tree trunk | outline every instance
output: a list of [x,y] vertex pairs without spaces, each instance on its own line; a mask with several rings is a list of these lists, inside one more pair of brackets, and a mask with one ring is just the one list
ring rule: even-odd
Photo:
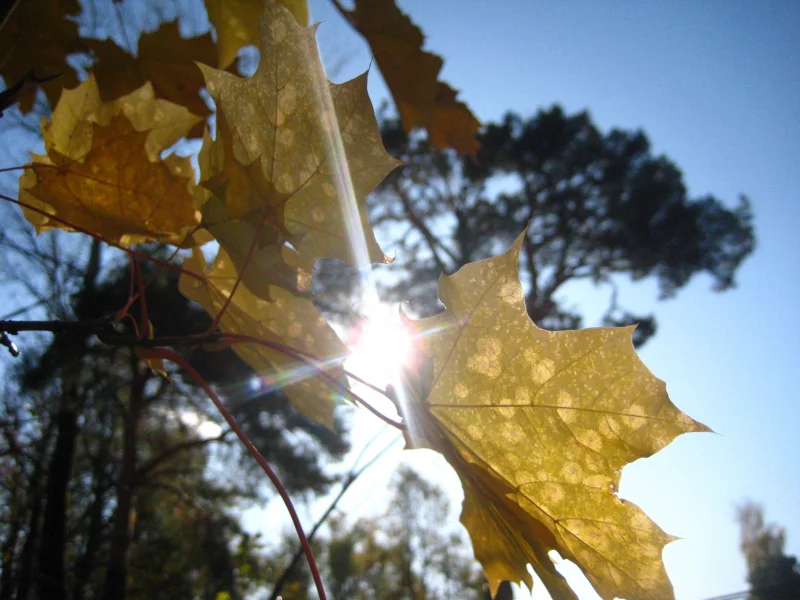
[[34,467],[29,483],[27,493],[29,505],[29,515],[28,531],[19,558],[19,564],[16,574],[16,600],[27,600],[31,589],[33,560],[38,546],[40,530],[39,526],[42,513],[41,508],[43,496],[40,492],[40,488],[47,456],[47,452],[55,424],[55,420],[50,420],[37,446]]
[[138,427],[145,403],[144,389],[147,378],[144,366],[135,354],[131,353],[131,362],[132,380],[130,390],[128,413],[125,421],[123,443],[123,453],[119,481],[117,487],[117,503],[113,518],[113,526],[109,556],[103,592],[102,600],[124,600],[126,593],[127,571],[127,554],[131,539],[130,523],[136,482]]
[[14,566],[16,555],[15,551],[19,537],[23,513],[22,500],[20,490],[22,483],[21,470],[18,463],[11,484],[11,524],[7,535],[0,550],[0,559],[2,566],[2,575],[0,579],[0,600],[11,600],[13,592]]
[[104,464],[109,460],[108,454],[104,452],[105,459],[98,460],[94,475],[93,501],[89,509],[89,519],[86,544],[82,553],[75,566],[75,579],[72,600],[82,600],[86,585],[92,572],[95,557],[102,541],[103,527],[103,514],[105,506],[105,498],[106,484],[102,477]]
[[[32,575],[33,558],[38,541],[38,567],[35,579],[38,596],[50,600],[68,600],[65,576],[65,556],[67,507],[67,491],[73,463],[78,432],[79,399],[78,384],[81,360],[87,350],[85,338],[72,340],[62,345],[56,337],[51,345],[58,369],[45,375],[45,381],[34,376],[29,383],[37,387],[42,386],[54,376],[60,374],[62,391],[57,413],[53,424],[56,434],[55,446],[46,469],[47,477],[45,496],[45,506],[40,537],[38,525],[38,506],[33,507],[30,530],[21,556],[17,600],[28,600]],[[81,304],[92,296],[101,265],[102,244],[94,238],[91,244],[77,304]],[[46,450],[46,443],[42,448],[42,456]]]
[[56,419],[57,436],[54,450],[49,463],[46,492],[46,499],[39,555],[39,574],[37,581],[38,597],[52,600],[68,600],[68,596],[65,578],[64,549],[66,540],[67,490],[72,467],[78,429],[77,421],[78,415],[74,405],[74,390],[71,386],[62,399]]

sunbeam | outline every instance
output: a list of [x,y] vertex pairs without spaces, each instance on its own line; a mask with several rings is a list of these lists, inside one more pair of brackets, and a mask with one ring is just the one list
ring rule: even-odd
[[402,365],[408,361],[412,347],[411,338],[403,326],[397,313],[393,319],[388,309],[380,302],[373,273],[365,234],[355,194],[350,170],[341,137],[341,131],[331,96],[327,78],[321,64],[316,73],[317,81],[317,96],[323,121],[321,130],[326,133],[329,155],[328,159],[332,167],[337,195],[346,227],[353,263],[358,270],[359,305],[366,317],[356,334],[357,341],[347,365],[370,382],[382,387],[391,384],[401,405],[400,413],[408,413],[403,409],[404,399],[402,380]]
[[316,71],[316,99],[320,103],[321,129],[326,135],[329,154],[328,158],[334,177],[336,193],[345,223],[353,263],[358,269],[361,299],[363,304],[368,309],[379,303],[374,277],[372,272],[367,243],[355,194],[350,169],[341,136],[341,131],[333,103],[327,78],[323,70],[321,61],[313,61],[320,66]]

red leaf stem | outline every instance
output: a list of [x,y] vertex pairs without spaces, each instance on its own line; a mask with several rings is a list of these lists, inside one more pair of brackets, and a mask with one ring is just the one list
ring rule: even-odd
[[139,350],[140,356],[147,358],[165,359],[175,363],[192,376],[209,397],[250,454],[256,461],[275,486],[289,513],[309,564],[310,570],[318,592],[320,600],[327,600],[326,595],[319,571],[311,548],[289,495],[277,475],[247,436],[233,416],[226,408],[217,394],[198,372],[182,357],[174,351],[163,348],[150,349],[144,348]]
[[[325,369],[320,360],[312,355],[284,345],[270,342],[254,337],[241,334],[221,333],[222,345],[226,341],[231,345],[235,343],[252,343],[276,350],[305,363],[313,367],[318,375],[340,390],[345,395],[371,412],[386,423],[401,431],[405,431],[405,425],[383,414],[341,383]],[[362,382],[361,378],[353,377]],[[376,387],[369,385],[374,389]]]

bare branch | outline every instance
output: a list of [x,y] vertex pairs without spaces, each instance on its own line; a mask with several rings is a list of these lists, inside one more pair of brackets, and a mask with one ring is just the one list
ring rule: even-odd
[[230,428],[216,437],[208,438],[203,438],[191,440],[174,445],[159,455],[146,462],[137,471],[136,478],[141,481],[162,463],[169,460],[178,454],[184,451],[202,447],[214,443],[224,441],[227,436],[233,432]]

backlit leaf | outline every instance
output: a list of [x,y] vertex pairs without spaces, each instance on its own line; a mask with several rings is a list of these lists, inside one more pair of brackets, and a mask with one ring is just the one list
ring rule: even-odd
[[[324,75],[314,39],[314,28],[303,29],[288,10],[277,2],[266,2],[262,21],[260,51],[264,57],[253,77],[246,79],[201,65],[210,93],[229,123],[234,159],[251,171],[249,177],[269,186],[270,194],[261,200],[255,194],[248,200],[253,206],[236,204],[227,215],[253,214],[248,220],[257,227],[272,213],[264,207],[276,197],[287,198],[283,213],[288,240],[306,261],[330,256],[353,263],[352,236],[358,229],[363,230],[370,261],[389,262],[376,242],[366,217],[365,198],[398,163],[385,152],[366,88],[366,74],[341,85],[328,83]],[[214,144],[227,143],[219,134]],[[258,167],[263,172],[256,178],[252,171]]]
[[474,155],[479,146],[475,136],[480,123],[464,103],[456,100],[457,92],[445,83],[436,80],[444,62],[437,54],[422,50],[424,36],[419,28],[397,6],[394,0],[356,0],[354,10],[346,12],[346,16],[353,25],[367,40],[393,97],[407,132],[416,127],[423,127],[427,129],[431,143],[438,148],[450,147],[464,153]]
[[[250,45],[259,45],[259,23],[264,11],[265,0],[205,0],[209,19],[217,31],[218,67],[224,69],[229,67],[234,61],[240,48]],[[304,27],[308,26],[309,14],[306,0],[279,0],[292,13],[299,24]]]
[[202,163],[201,178],[201,185],[219,199],[224,205],[226,215],[231,219],[249,220],[256,226],[260,225],[275,230],[275,235],[289,235],[285,221],[285,210],[290,194],[278,190],[264,171],[260,158],[248,163],[243,163],[236,158],[233,146],[233,133],[224,111],[220,108],[217,113],[217,138],[215,142],[208,137],[204,138],[203,154],[209,158]]
[[[100,235],[109,242],[124,245],[150,240],[180,244],[197,224],[191,187],[193,183],[193,172],[189,159],[175,156],[153,161],[146,151],[148,133],[137,131],[126,114],[118,114],[107,125],[93,124],[91,147],[84,157],[70,157],[52,149],[43,157],[38,157],[32,168],[21,179],[21,188],[25,188],[24,202],[30,197],[38,201],[38,206],[71,225]],[[37,215],[32,220],[39,231],[55,228],[71,229],[63,223]]]
[[443,148],[453,148],[460,152],[474,156],[479,148],[475,135],[481,124],[464,103],[456,99],[458,92],[444,82],[437,82],[436,97],[431,122],[427,125],[427,129],[430,141],[434,147]]
[[[0,73],[8,86],[18,82],[32,72],[38,78],[60,75],[41,85],[51,105],[55,104],[62,88],[74,86],[78,82],[75,72],[66,62],[67,55],[85,50],[85,40],[79,39],[77,23],[65,17],[80,12],[76,1],[42,0],[24,0],[16,3],[0,29]],[[29,93],[22,96],[19,103],[20,110],[25,114],[33,107],[34,93]]]
[[139,40],[137,56],[133,56],[110,40],[91,40],[87,42],[98,60],[93,68],[103,101],[110,102],[139,88],[147,82],[151,84],[156,97],[184,106],[193,114],[204,117],[211,112],[199,93],[204,84],[203,78],[194,61],[213,62],[215,55],[215,46],[209,33],[191,38],[180,37],[177,21],[162,24],[155,32],[142,34]]
[[296,294],[306,294],[310,292],[313,265],[303,260],[295,250],[259,232],[255,226],[247,222],[230,219],[225,215],[224,207],[215,196],[203,205],[203,225],[227,252],[248,289],[257,296],[266,300],[271,299],[270,290],[275,286],[279,286]]
[[[273,301],[266,301],[255,296],[240,284],[221,319],[220,327],[223,332],[246,335],[299,350],[314,356],[320,361],[319,366],[326,369],[336,380],[342,377],[341,365],[344,359],[346,350],[336,335],[310,300],[298,297],[283,289],[274,286],[269,294]],[[308,417],[333,429],[333,413],[338,390],[335,385],[319,376],[312,365],[278,351],[251,343],[242,343],[232,346],[236,353],[256,371],[263,380],[284,392],[296,408]],[[202,281],[185,274],[180,277],[179,288],[185,296],[201,305],[212,317],[216,316],[230,294],[238,277],[234,264],[222,249],[207,272],[201,251],[196,250],[192,258],[185,260],[184,269],[202,276]]]
[[245,285],[258,297],[268,300],[270,287],[277,285],[299,294],[309,293],[313,263],[302,259],[297,252],[284,243],[288,235],[284,218],[285,204],[289,197],[278,192],[265,177],[259,161],[244,166],[233,156],[231,132],[224,112],[221,108],[217,113],[217,143],[213,142],[207,132],[199,157],[201,184],[197,191],[198,205],[202,213],[202,224],[228,253]]
[[528,316],[517,270],[522,235],[510,250],[501,256],[465,266],[454,275],[440,279],[439,295],[448,310],[436,316],[416,322],[425,354],[434,360],[429,397],[413,405],[408,418],[417,443],[440,450],[456,469],[466,490],[462,521],[471,534],[476,557],[481,561],[494,592],[502,579],[532,584],[525,565],[531,563],[554,598],[574,598],[546,554],[553,549],[579,566],[602,597],[668,599],[674,596],[661,557],[663,546],[673,539],[659,528],[637,506],[616,496],[622,467],[639,458],[652,455],[683,432],[709,430],[680,411],[669,400],[664,383],[652,375],[636,355],[631,340],[633,328],[600,328],[577,331],[551,332],[537,328]]
[[145,147],[151,161],[156,161],[162,151],[187,135],[190,130],[203,121],[184,107],[164,100],[156,99],[152,86],[147,84],[127,95],[108,103],[102,101],[96,80],[90,72],[89,78],[73,89],[63,91],[50,119],[43,123],[42,131],[46,150],[53,150],[77,160],[83,160],[92,146],[93,124],[106,125],[121,112],[130,120],[136,130],[148,132]]

